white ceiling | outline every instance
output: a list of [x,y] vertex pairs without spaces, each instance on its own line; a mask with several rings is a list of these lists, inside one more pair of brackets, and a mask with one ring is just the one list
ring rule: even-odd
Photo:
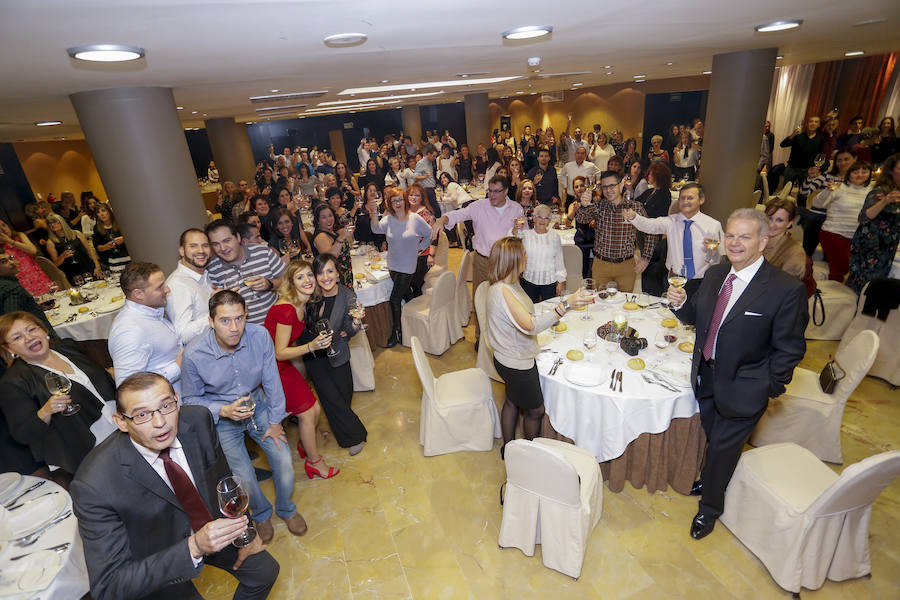
[[[139,85],[172,86],[185,126],[202,126],[202,118],[234,116],[239,120],[258,120],[248,97],[270,93],[271,88],[293,93],[326,88],[330,93],[308,104],[340,99],[336,94],[347,87],[376,85],[384,78],[396,84],[453,79],[461,72],[488,72],[488,76],[521,75],[529,79],[478,87],[496,97],[524,89],[530,92],[566,89],[577,80],[587,86],[628,81],[638,72],[654,79],[698,74],[710,67],[715,53],[776,46],[784,56],[784,65],[840,59],[845,51],[860,49],[871,55],[900,49],[897,3],[890,0],[860,0],[832,3],[819,0],[645,0],[628,4],[577,0],[490,2],[467,0],[217,0],[0,0],[0,141],[51,139],[55,136],[79,137],[80,129],[67,95],[82,90]],[[93,64],[69,59],[67,47],[100,42],[138,45],[147,49],[146,59],[120,64]],[[513,26],[552,24],[553,35],[530,42],[503,42],[501,32]],[[323,45],[324,36],[344,32],[367,33],[368,41],[360,46],[336,49]],[[798,30],[768,34],[755,33],[753,26],[786,17],[805,20]],[[525,62],[530,55],[543,57],[542,74],[592,70],[592,74],[537,79]],[[425,99],[429,103],[459,100],[467,88],[458,88],[450,94]],[[62,126],[37,128],[33,121],[62,120]],[[858,22],[881,18],[885,22],[855,26]]]

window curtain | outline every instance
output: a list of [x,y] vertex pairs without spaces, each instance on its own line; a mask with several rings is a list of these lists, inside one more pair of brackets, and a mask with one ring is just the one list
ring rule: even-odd
[[882,105],[882,109],[879,114],[879,121],[886,116],[893,116],[896,122],[900,116],[900,69],[895,68],[890,85],[889,90],[885,95]]
[[[831,61],[827,62],[816,63],[808,102],[805,117],[816,116],[823,116],[836,106],[835,99],[835,94],[845,61]],[[845,111],[841,109],[840,116],[846,118]],[[837,133],[843,133],[840,129]]]
[[879,119],[882,102],[888,89],[897,59],[897,53],[891,53],[847,61],[843,69],[836,95],[836,104],[841,110],[842,126],[846,127],[848,119],[857,114],[863,117],[865,126],[876,126]]
[[776,89],[770,100],[767,118],[770,122],[772,131],[775,137],[775,147],[772,159],[772,164],[778,164],[786,161],[790,153],[790,148],[780,148],[779,144],[785,138],[799,125],[805,116],[815,69],[815,64],[785,66],[776,70]]

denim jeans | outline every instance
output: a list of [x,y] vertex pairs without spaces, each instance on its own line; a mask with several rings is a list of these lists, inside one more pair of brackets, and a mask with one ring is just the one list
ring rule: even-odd
[[297,512],[296,506],[291,499],[295,481],[290,446],[286,443],[281,443],[281,448],[277,449],[274,441],[270,438],[262,440],[268,421],[268,412],[264,403],[258,402],[253,418],[259,427],[259,431],[254,431],[249,418],[238,422],[221,417],[217,425],[217,430],[222,448],[233,474],[241,479],[245,486],[249,496],[249,502],[253,520],[261,522],[271,519],[273,507],[263,493],[259,485],[244,442],[244,431],[262,448],[272,469],[276,495],[275,513],[286,520]]

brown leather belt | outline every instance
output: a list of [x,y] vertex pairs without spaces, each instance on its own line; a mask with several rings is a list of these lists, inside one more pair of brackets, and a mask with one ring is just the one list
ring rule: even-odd
[[629,257],[616,258],[602,257],[601,255],[600,260],[602,261],[616,264],[624,262],[634,257],[629,256]]

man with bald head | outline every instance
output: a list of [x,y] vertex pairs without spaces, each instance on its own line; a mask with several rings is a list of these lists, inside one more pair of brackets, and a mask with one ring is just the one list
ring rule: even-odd
[[576,200],[573,188],[574,179],[579,176],[583,177],[589,182],[593,182],[593,180],[599,173],[594,163],[587,160],[587,150],[586,146],[578,146],[573,150],[574,160],[566,163],[561,170],[559,176],[560,186],[566,198],[565,205],[566,210],[568,210],[569,205]]

